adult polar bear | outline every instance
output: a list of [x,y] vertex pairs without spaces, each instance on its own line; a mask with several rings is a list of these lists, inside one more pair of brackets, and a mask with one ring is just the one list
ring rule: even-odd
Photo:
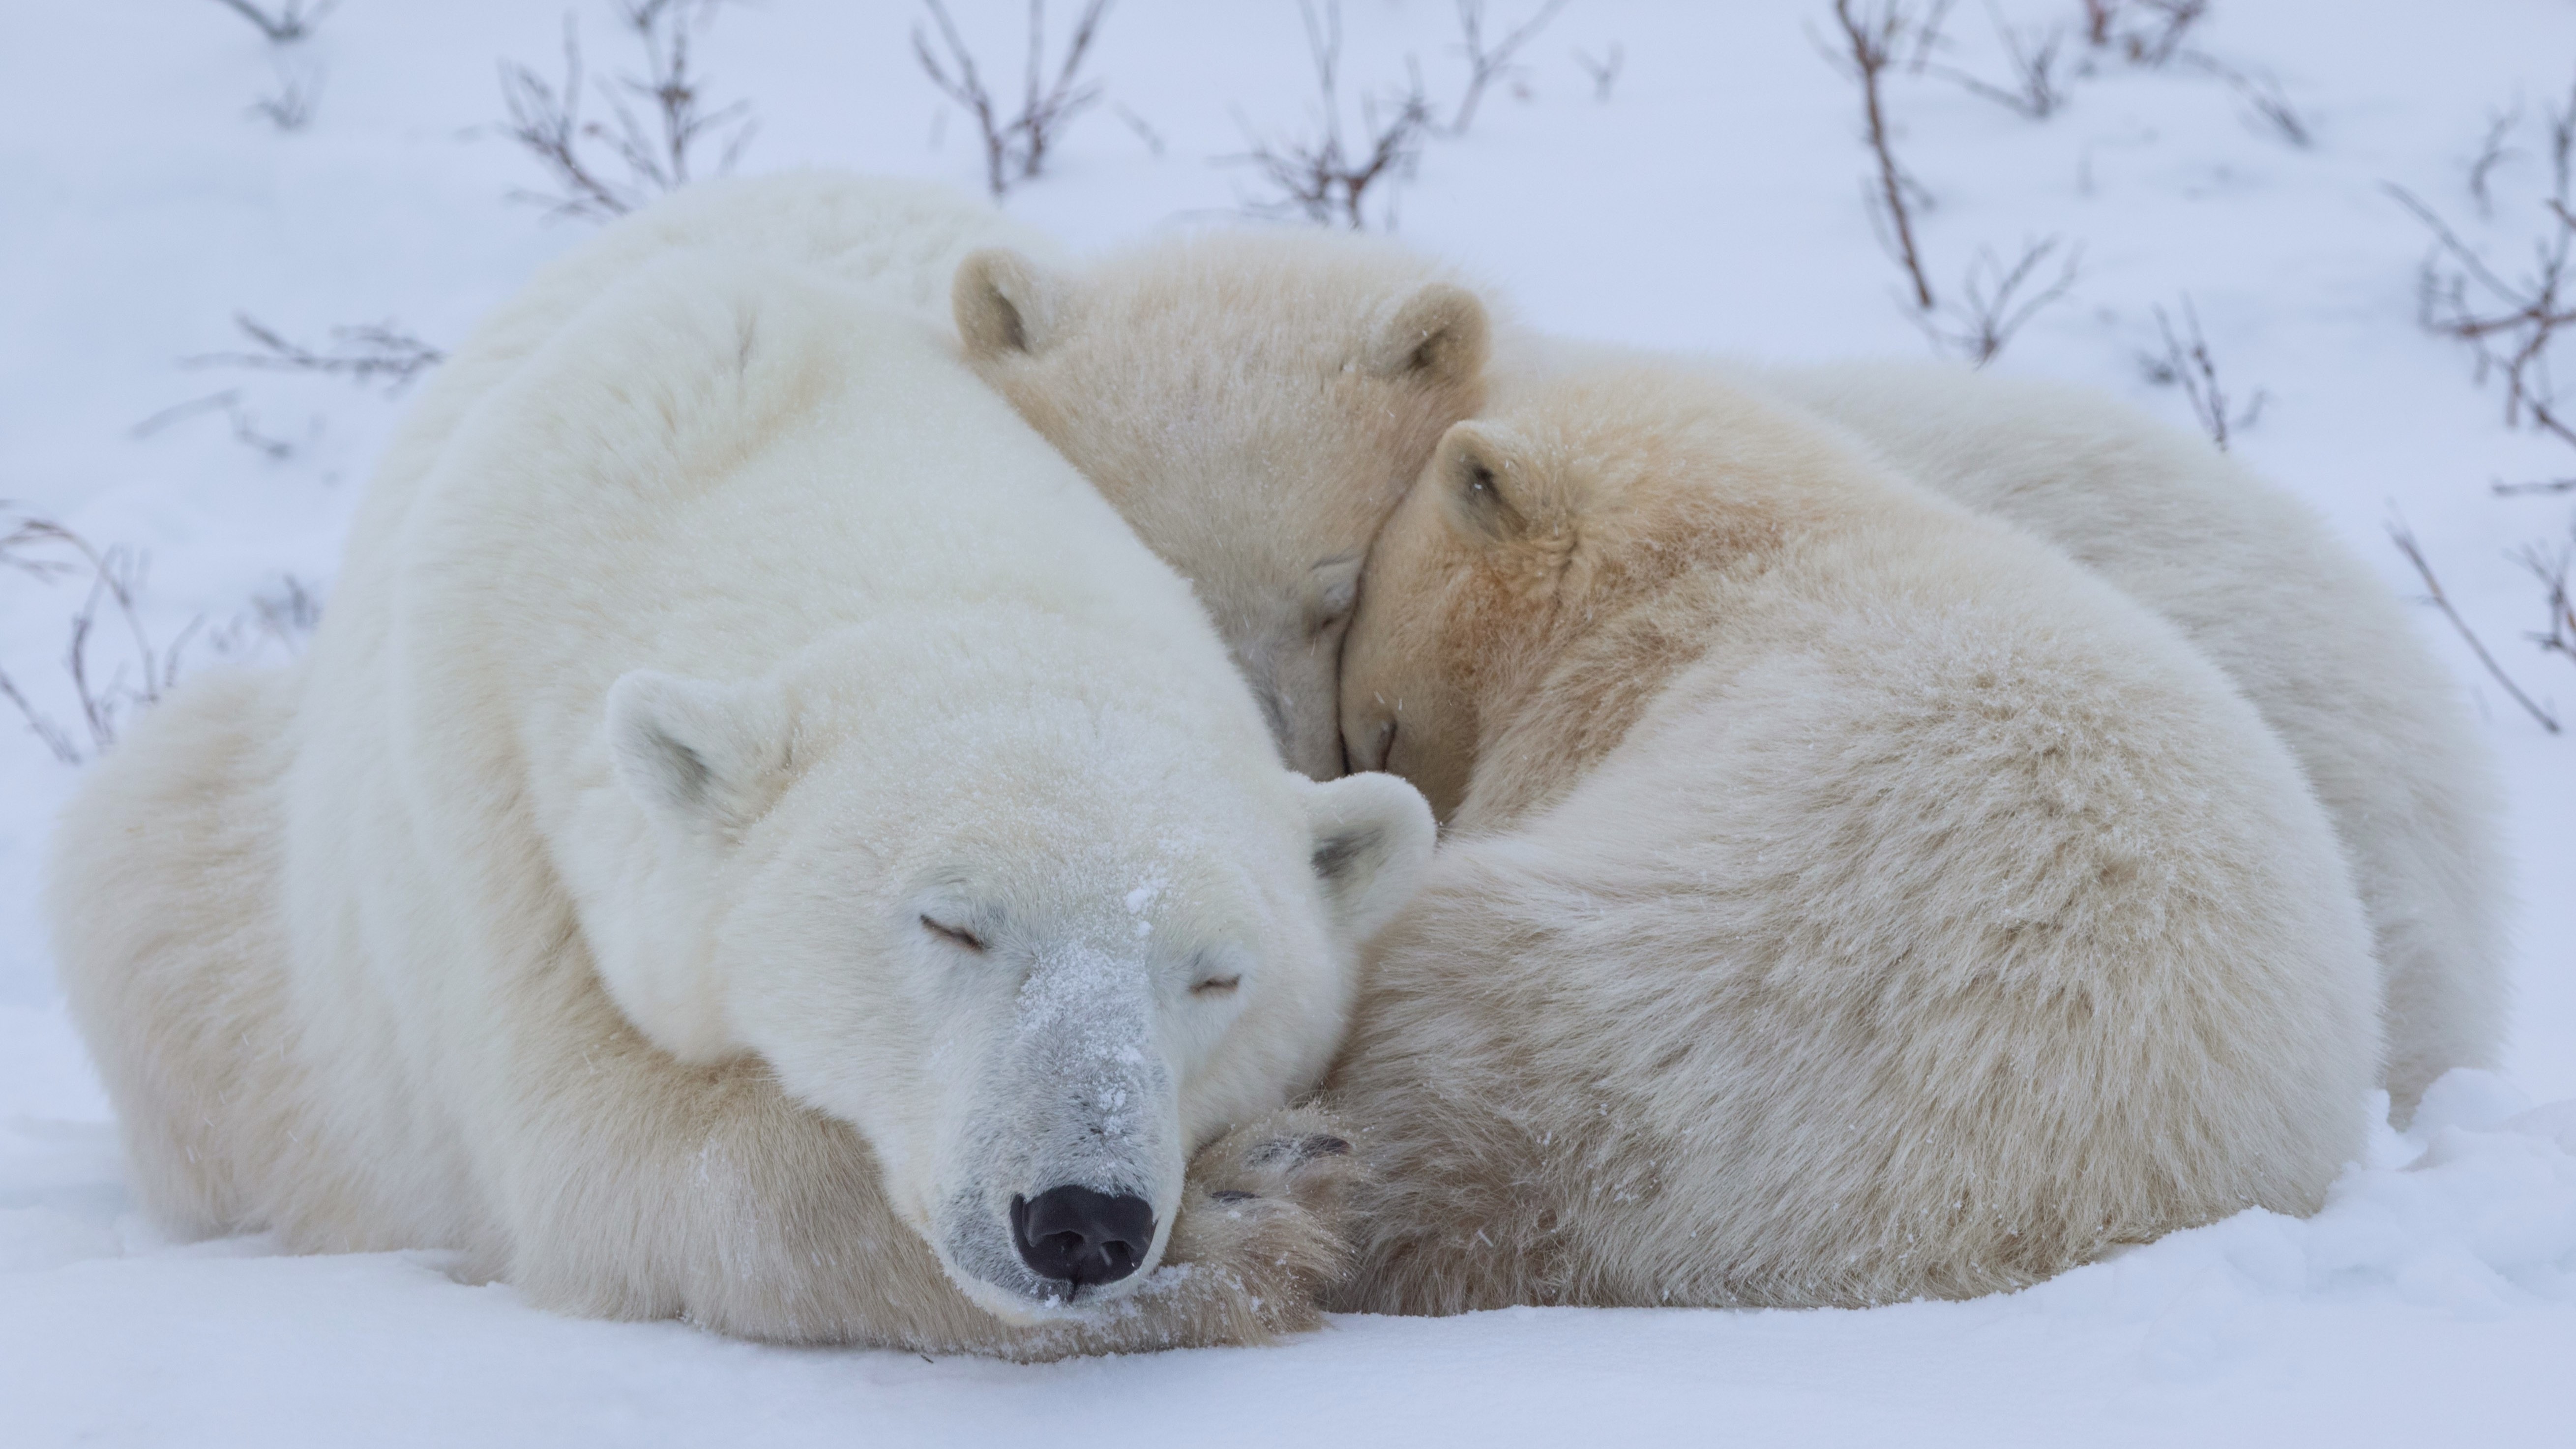
[[183,1233],[270,1227],[303,1250],[445,1245],[549,1307],[610,1316],[680,1316],[742,1335],[1043,1354],[1239,1340],[1311,1322],[1345,1165],[1314,1114],[1276,1111],[1326,1065],[1349,1007],[1348,955],[1401,900],[1430,851],[1428,810],[1384,776],[1317,785],[1289,773],[1189,591],[927,326],[808,273],[679,255],[607,289],[450,425],[442,447],[367,512],[329,618],[293,671],[204,676],[173,696],[90,779],[59,835],[51,912],[68,993],[115,1096],[145,1203]]

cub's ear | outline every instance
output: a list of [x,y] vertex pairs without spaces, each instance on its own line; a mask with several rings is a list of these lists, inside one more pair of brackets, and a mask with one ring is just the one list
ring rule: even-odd
[[638,669],[619,678],[608,692],[606,730],[614,772],[626,792],[657,823],[687,833],[721,839],[750,824],[769,808],[788,781],[790,723],[783,698],[768,684],[725,685]]
[[1010,353],[1040,354],[1059,340],[1071,284],[1019,252],[1008,248],[990,248],[971,253],[959,266],[952,285],[952,305],[956,324],[970,359],[984,360]]
[[1412,897],[1431,861],[1436,831],[1430,808],[1418,789],[1390,774],[1363,773],[1319,783],[1291,774],[1306,801],[1313,832],[1312,864],[1344,940],[1362,942],[1385,926]]
[[1371,341],[1365,361],[1377,375],[1446,387],[1470,385],[1481,376],[1487,357],[1490,330],[1485,306],[1474,294],[1454,284],[1434,282],[1414,293],[1377,332]]
[[1441,489],[1451,522],[1466,536],[1484,543],[1506,544],[1559,531],[1564,509],[1543,466],[1525,440],[1509,428],[1489,422],[1465,421],[1452,425],[1439,441],[1431,467],[1431,481]]

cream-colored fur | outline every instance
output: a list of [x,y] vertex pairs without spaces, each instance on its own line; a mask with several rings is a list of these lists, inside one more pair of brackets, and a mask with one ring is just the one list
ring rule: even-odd
[[1483,305],[1430,264],[1379,241],[1304,231],[1222,232],[1145,244],[1072,272],[1003,248],[969,257],[956,273],[956,324],[977,370],[1101,490],[1154,550],[1191,581],[1267,711],[1287,762],[1319,779],[1344,772],[1334,704],[1337,661],[1366,547],[1447,426],[1478,407],[1488,329]]
[[[299,1251],[442,1245],[549,1308],[614,1317],[682,1316],[730,1333],[1028,1355],[1248,1340],[1312,1324],[1352,1160],[1316,1113],[1280,1109],[1323,1070],[1346,1018],[1354,943],[1393,912],[1430,851],[1421,799],[1385,776],[1317,785],[1280,768],[1263,720],[1185,585],[963,363],[939,329],[823,274],[681,254],[598,289],[418,453],[398,453],[356,532],[331,613],[294,669],[192,680],[92,773],[58,835],[49,908],[66,989],[115,1099],[145,1205],[181,1234],[272,1228]],[[1157,1228],[1144,1270],[1065,1305],[1008,1248],[1007,1203],[1059,1181],[1148,1197]]]
[[2080,388],[1933,364],[1851,363],[1753,370],[1711,359],[1668,356],[1516,333],[1502,346],[1499,370],[1527,384],[1560,369],[1633,361],[1696,369],[1769,390],[1829,420],[1909,480],[2037,534],[2173,624],[2227,674],[2296,756],[2335,828],[2371,922],[2382,981],[2386,1057],[2381,1075],[2401,1124],[2429,1084],[2450,1068],[2496,1066],[2507,1020],[2505,869],[2497,839],[2498,792],[2492,765],[2452,681],[2409,626],[2400,603],[2301,502],[2201,439]]
[[1752,389],[1666,366],[1574,370],[1455,428],[1376,544],[1346,654],[1343,706],[1350,753],[1422,782],[1451,827],[1423,891],[1383,937],[1328,1099],[1359,1131],[1377,1177],[1344,1307],[1442,1313],[1515,1303],[1856,1305],[2012,1288],[2138,1241],[2254,1206],[2307,1213],[2358,1147],[2379,1038],[2369,933],[2329,825],[2281,741],[2182,633],[2030,536],[1914,488],[1820,421]]
[[1767,384],[1847,428],[1911,479],[2041,536],[2172,622],[2227,674],[2294,753],[2335,826],[2372,924],[2382,982],[2386,1060],[2381,1074],[2402,1123],[2431,1082],[2453,1067],[2497,1067],[2507,1019],[2505,864],[2497,840],[2498,791],[2492,764],[2451,678],[2427,651],[2393,596],[2307,506],[2202,440],[2075,387],[1996,378],[1958,368],[1890,363],[1783,369],[1765,374]]

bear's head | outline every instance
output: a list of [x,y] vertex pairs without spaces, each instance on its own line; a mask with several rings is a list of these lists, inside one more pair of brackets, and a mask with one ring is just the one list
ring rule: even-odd
[[954,312],[970,363],[1119,508],[1143,541],[1191,581],[1264,709],[1286,761],[1319,780],[1343,773],[1335,700],[1339,653],[1369,541],[1421,468],[1444,428],[1479,406],[1489,327],[1483,304],[1422,261],[1379,241],[1299,233],[1227,232],[1162,242],[1118,256],[1080,273],[1059,273],[1009,249],[974,253],[954,281]]
[[[1827,438],[1764,401],[1714,380],[1656,366],[1614,365],[1576,371],[1524,389],[1493,415],[1450,427],[1417,485],[1385,524],[1368,557],[1364,594],[1345,644],[1340,721],[1352,769],[1396,772],[1420,787],[1440,819],[1453,819],[1475,783],[1480,824],[1498,802],[1476,773],[1502,737],[1535,715],[1589,716],[1547,734],[1532,759],[1495,760],[1497,773],[1562,777],[1582,756],[1607,747],[1603,726],[1631,718],[1638,702],[1706,639],[1689,607],[1662,617],[1676,580],[1767,558],[1807,504],[1800,488],[1839,476],[1846,466]],[[1580,643],[1596,655],[1583,679],[1553,677]],[[1503,788],[1516,801],[1530,793],[1518,781]]]
[[1281,767],[1249,710],[1217,730],[1142,692],[1153,680],[1061,621],[1020,620],[1007,639],[928,625],[812,647],[773,676],[723,684],[634,671],[610,690],[604,736],[616,787],[639,808],[618,926],[593,931],[601,976],[628,1018],[664,1049],[695,1063],[757,1053],[795,1100],[853,1124],[875,1152],[889,1200],[973,1300],[1012,1322],[1118,1298],[1154,1267],[1168,1238],[1190,1152],[1232,1125],[1276,1108],[1320,1078],[1347,1022],[1355,949],[1405,901],[1429,859],[1433,825],[1417,792],[1384,774],[1317,784]]

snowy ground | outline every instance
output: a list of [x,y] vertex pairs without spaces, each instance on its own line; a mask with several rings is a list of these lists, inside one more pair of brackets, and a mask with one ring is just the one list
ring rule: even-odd
[[[284,1259],[254,1240],[172,1248],[130,1211],[105,1104],[60,1009],[33,904],[44,835],[78,773],[0,716],[0,1438],[9,1443],[981,1442],[1006,1432],[1072,1442],[1345,1438],[1474,1443],[1753,1435],[1804,1443],[2570,1442],[2565,1372],[2576,1350],[2576,936],[2576,739],[2544,735],[2429,612],[2422,626],[2475,692],[2513,788],[2520,999],[2505,1073],[2452,1078],[2407,1138],[2386,1133],[2312,1222],[2246,1215],[2005,1298],[1849,1313],[1512,1312],[1444,1322],[1349,1318],[1289,1346],[1030,1368],[749,1346],[681,1328],[567,1321],[447,1280],[433,1255]],[[585,227],[506,198],[545,179],[498,134],[497,60],[557,66],[564,6],[491,0],[352,0],[286,53],[207,0],[16,6],[0,86],[0,498],[151,558],[142,617],[161,643],[203,617],[189,660],[290,576],[327,591],[345,521],[400,400],[328,379],[178,364],[237,346],[235,310],[316,343],[335,325],[386,320],[446,343]],[[2142,376],[2155,308],[2191,296],[2229,389],[2268,398],[2237,450],[2320,506],[2395,588],[2421,592],[2383,532],[2393,513],[2413,525],[2463,612],[2527,689],[2576,703],[2570,660],[2531,648],[2541,594],[2502,552],[2568,536],[2568,497],[2491,498],[2487,483],[2576,472],[2563,446],[2513,430],[2463,352],[2412,325],[2425,232],[2382,189],[2403,184],[2508,267],[2525,261],[2549,179],[2538,117],[2576,78],[2576,12],[2557,0],[2217,0],[2194,45],[2239,70],[2275,76],[2315,138],[2293,147],[2206,71],[2105,62],[2037,123],[1926,74],[1892,82],[1902,156],[1938,205],[1921,220],[1934,283],[1952,290],[1977,249],[2056,235],[2084,249],[2073,293],[2030,323],[1997,366],[2093,382],[2187,423],[2182,396]],[[1824,3],[1572,3],[1460,139],[1434,139],[1393,201],[1401,233],[1508,291],[1534,324],[1631,341],[1787,357],[1923,350],[1861,208],[1855,96],[1811,44]],[[1313,125],[1313,85],[1293,4],[1124,0],[1095,51],[1112,103],[1082,120],[1012,210],[1083,245],[1234,211],[1262,193],[1251,172],[1212,160]],[[742,169],[825,163],[978,182],[978,152],[911,60],[907,4],[761,0],[722,12],[697,52],[714,100],[750,99],[761,122]],[[1436,99],[1458,94],[1451,9],[1439,0],[1347,0],[1346,98],[1399,81],[1411,53]],[[81,584],[0,573],[0,664],[44,711],[78,724],[60,657]],[[1017,76],[1016,5],[951,0],[993,72]],[[322,90],[312,123],[291,135],[244,111],[280,85],[279,59]],[[2493,113],[2523,105],[2483,220],[2465,178]],[[571,0],[594,75],[632,67],[605,0]],[[1947,63],[2001,78],[1985,10],[1958,6]],[[2017,24],[2074,23],[2076,0],[2011,0]],[[1625,58],[1606,102],[1572,52]],[[228,391],[233,397],[135,433],[163,410]]]

